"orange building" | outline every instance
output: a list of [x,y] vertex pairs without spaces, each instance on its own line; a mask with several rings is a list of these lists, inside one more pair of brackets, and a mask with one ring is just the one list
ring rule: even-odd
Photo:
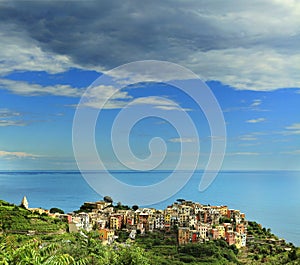
[[245,232],[245,228],[244,224],[240,223],[241,224],[237,224],[236,227],[236,232],[240,234],[244,234]]
[[100,229],[99,231],[98,229],[100,239],[105,243],[107,244],[111,244],[114,240],[114,230],[108,229]]
[[211,231],[212,239],[215,240],[220,238],[219,231],[218,229],[214,228],[215,229],[211,229]]
[[235,244],[235,239],[234,232],[226,232],[225,234],[225,238],[226,242],[230,245]]
[[190,242],[190,232],[188,228],[185,228],[181,227],[179,228],[178,229],[178,241],[179,245],[186,244]]

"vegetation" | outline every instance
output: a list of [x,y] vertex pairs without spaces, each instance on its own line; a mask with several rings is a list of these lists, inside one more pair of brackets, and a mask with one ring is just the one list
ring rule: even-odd
[[109,196],[106,196],[103,198],[105,202],[109,203],[113,203],[113,199]]
[[116,206],[112,206],[114,207],[114,211],[123,210],[129,210],[130,208],[130,207],[126,205],[122,205],[121,202],[118,202]]
[[91,212],[94,208],[93,206],[85,204],[84,204],[80,206],[80,209],[74,211],[74,213],[87,212]]
[[61,209],[55,207],[50,209],[50,213],[57,213],[64,214],[64,211]]
[[122,264],[127,265],[131,264],[146,265],[150,264],[150,257],[140,248],[134,245],[121,244],[109,246],[103,246],[100,241],[98,236],[92,233],[85,236],[77,234],[68,234],[68,238],[57,237],[50,240],[44,241],[39,238],[27,238],[14,235],[0,237],[0,264],[8,265],[13,264],[19,265],[28,264],[37,265],[41,264],[54,265],[83,265],[87,264],[100,265],[118,265]]
[[46,214],[40,214],[37,212],[32,212],[19,206],[13,205],[3,201],[0,201],[0,232],[7,233],[11,233],[26,234],[30,232],[38,234],[53,233],[60,233],[65,232],[67,228],[67,224],[63,222],[56,218],[50,217]]
[[231,219],[227,217],[220,217],[220,221],[219,219],[220,224],[227,223],[231,223]]
[[137,205],[133,205],[132,207],[132,211],[133,210],[135,211],[139,209],[139,206]]
[[[34,264],[62,265],[67,264],[78,265],[93,264],[97,265],[114,264],[128,265],[132,264],[141,265],[181,265],[188,264],[192,265],[201,264],[290,264],[300,264],[300,249],[295,247],[291,244],[287,244],[272,234],[270,229],[263,228],[255,222],[249,222],[248,233],[251,239],[246,248],[238,250],[234,245],[230,246],[223,240],[210,241],[203,243],[192,243],[178,246],[176,229],[166,232],[159,231],[143,234],[138,233],[135,241],[128,240],[129,232],[125,230],[118,231],[118,240],[110,246],[103,246],[97,231],[76,233],[66,233],[66,223],[43,214],[33,213],[25,209],[0,200],[0,264],[11,265]],[[34,230],[34,234],[27,232]],[[119,204],[115,207],[124,207]]]
[[287,244],[284,240],[277,239],[279,238],[272,234],[270,229],[263,228],[261,225],[255,222],[248,221],[248,238],[250,239],[247,245],[247,248],[243,250],[239,255],[240,260],[250,262],[251,260],[251,264],[299,264],[300,262],[299,248],[296,248],[290,243]]
[[144,249],[147,249],[151,257],[152,257],[151,264],[163,264],[168,265],[175,264],[179,265],[190,264],[239,264],[234,251],[234,247],[230,246],[223,240],[211,241],[204,243],[192,243],[180,246],[177,245],[177,238],[175,233],[170,233],[154,232],[144,235],[139,235],[136,240],[137,245]]

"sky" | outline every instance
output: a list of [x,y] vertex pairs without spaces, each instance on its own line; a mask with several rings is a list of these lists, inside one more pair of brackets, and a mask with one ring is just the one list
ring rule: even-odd
[[[156,60],[174,63],[193,71],[209,88],[215,97],[222,111],[226,128],[226,150],[222,168],[226,170],[300,170],[300,28],[300,2],[291,0],[245,1],[191,1],[91,1],[0,1],[0,170],[76,170],[77,166],[73,152],[72,133],[74,116],[81,98],[93,82],[115,67],[136,61]],[[207,165],[213,138],[204,111],[188,96],[170,85],[141,76],[131,84],[125,82],[123,88],[114,95],[106,105],[101,105],[107,96],[118,91],[115,87],[107,83],[100,85],[93,91],[94,101],[85,104],[85,108],[97,109],[102,106],[102,119],[97,120],[95,132],[95,142],[99,156],[107,169],[129,169],[133,162],[130,158],[122,164],[115,155],[111,141],[112,124],[120,111],[130,109],[129,102],[165,112],[173,117],[178,117],[179,108],[190,116],[199,134],[199,139],[188,136],[182,138],[170,122],[154,116],[141,120],[133,126],[128,139],[122,128],[117,131],[116,138],[121,149],[123,140],[129,142],[131,150],[136,157],[143,160],[151,154],[149,144],[154,137],[160,137],[164,144],[159,142],[157,148],[166,147],[166,156],[156,169],[174,169],[183,154],[186,158],[183,168],[190,169],[193,165],[188,162],[199,155],[197,168],[202,169]],[[185,79],[179,74],[161,72],[162,81]],[[87,154],[91,170],[97,162]],[[183,143],[190,147],[181,155],[180,149]],[[195,143],[199,140],[200,150],[195,151]]]

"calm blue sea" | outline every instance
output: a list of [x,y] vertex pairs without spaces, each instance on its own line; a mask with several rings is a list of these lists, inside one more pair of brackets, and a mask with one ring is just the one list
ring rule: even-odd
[[[196,201],[204,204],[219,205],[228,205],[229,208],[239,209],[246,214],[247,220],[254,220],[269,228],[277,235],[300,247],[300,171],[221,171],[211,186],[203,192],[198,192],[198,186],[202,175],[202,171],[196,171],[185,187],[175,195],[167,200],[153,206],[160,209],[164,208],[179,198]],[[64,171],[54,172],[49,171],[37,172],[8,172],[0,171],[0,198],[14,203],[19,204],[23,196],[26,195],[29,202],[29,207],[40,207],[45,208],[58,207],[63,209],[68,212],[78,209],[84,201],[94,201],[104,198],[95,192],[85,181],[79,172],[68,172]],[[171,173],[167,171],[155,171],[143,173],[128,171],[114,171],[113,175],[117,178],[128,184],[145,185],[157,182],[167,177]],[[102,172],[92,173],[101,177]],[[138,197],[135,203],[139,204]],[[103,185],[105,185],[105,179],[103,179]]]

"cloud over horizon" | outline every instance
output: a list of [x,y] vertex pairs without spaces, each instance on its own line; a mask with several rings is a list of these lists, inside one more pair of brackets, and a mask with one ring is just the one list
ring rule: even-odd
[[39,155],[36,155],[24,152],[13,152],[0,150],[0,158],[10,159],[17,158],[29,158],[34,159],[40,157]]

